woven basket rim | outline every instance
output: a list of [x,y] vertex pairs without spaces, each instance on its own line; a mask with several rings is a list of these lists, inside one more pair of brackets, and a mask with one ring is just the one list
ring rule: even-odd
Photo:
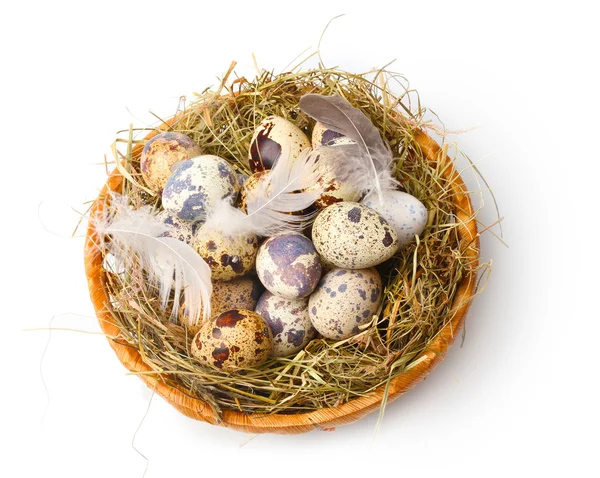
[[[169,385],[156,376],[149,374],[152,370],[143,360],[137,348],[110,338],[119,336],[120,331],[106,306],[109,302],[102,265],[102,258],[93,221],[89,221],[84,248],[85,269],[91,298],[101,327],[118,358],[129,371],[136,373],[143,372],[140,376],[148,386],[186,416],[213,424],[225,426],[248,433],[278,433],[287,434],[302,433],[317,429],[330,429],[353,422],[379,408],[386,394],[386,386],[382,385],[370,393],[334,407],[318,409],[310,412],[294,414],[276,414],[246,413],[234,410],[223,410],[221,418],[215,416],[210,406],[201,399],[189,396],[185,391]],[[476,292],[476,272],[479,256],[479,236],[471,202],[466,186],[450,159],[433,139],[420,129],[415,136],[416,141],[429,163],[444,162],[443,175],[451,185],[454,197],[454,211],[460,243],[469,244],[464,253],[472,266],[459,284],[453,300],[454,316],[427,348],[415,361],[416,365],[393,378],[389,383],[387,393],[387,403],[391,402],[420,382],[444,357],[446,352],[461,330],[472,299]],[[116,168],[110,175],[90,211],[90,218],[97,217],[102,211],[107,194],[120,186],[122,177]],[[137,145],[132,152],[133,156],[140,155],[143,145]],[[175,116],[166,122],[165,127],[173,124],[179,116]],[[149,140],[159,132],[153,131],[144,138]]]

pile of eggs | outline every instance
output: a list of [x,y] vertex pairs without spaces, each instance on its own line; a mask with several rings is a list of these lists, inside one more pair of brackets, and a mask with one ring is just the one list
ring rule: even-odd
[[141,172],[147,186],[162,196],[162,220],[172,226],[172,237],[187,243],[197,251],[211,269],[213,285],[211,301],[212,318],[195,327],[189,325],[182,306],[178,318],[192,337],[191,352],[201,363],[228,372],[247,367],[256,367],[272,357],[292,356],[303,350],[310,341],[318,337],[337,341],[347,339],[360,332],[378,313],[383,297],[384,288],[377,266],[391,258],[425,229],[428,212],[419,200],[401,191],[386,191],[383,203],[376,197],[364,196],[332,175],[326,147],[318,160],[324,171],[319,181],[324,192],[314,205],[320,210],[311,228],[304,233],[288,232],[264,238],[251,234],[227,236],[202,224],[210,210],[224,198],[245,212],[247,196],[259,185],[282,154],[297,158],[304,149],[348,144],[351,140],[317,123],[313,128],[312,141],[295,125],[281,117],[270,116],[256,128],[249,150],[250,178],[238,173],[230,163],[218,156],[202,154],[202,148],[182,133],[167,132],[157,135],[145,145],[141,158]]

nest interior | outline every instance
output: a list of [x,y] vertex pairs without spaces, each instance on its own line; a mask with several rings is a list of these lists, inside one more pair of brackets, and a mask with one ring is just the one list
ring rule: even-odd
[[[282,116],[297,125],[310,137],[313,121],[298,109],[299,98],[306,93],[338,94],[363,111],[378,129],[393,151],[396,176],[405,191],[419,199],[426,206],[429,215],[426,229],[418,241],[401,250],[395,257],[379,268],[386,287],[379,317],[352,338],[339,342],[316,339],[296,356],[274,359],[259,367],[228,374],[204,367],[189,354],[191,337],[187,327],[169,320],[170,310],[162,311],[158,304],[157,292],[144,280],[144,272],[135,267],[118,275],[106,265],[93,273],[101,275],[103,310],[119,331],[108,338],[115,344],[136,351],[145,365],[143,374],[192,399],[199,399],[207,403],[217,422],[229,409],[250,414],[298,414],[339,406],[383,389],[395,378],[418,366],[443,330],[448,330],[459,311],[463,315],[475,291],[475,279],[482,266],[478,264],[479,246],[475,218],[464,186],[450,159],[425,133],[428,126],[423,119],[424,112],[414,91],[409,90],[397,76],[384,70],[362,74],[352,74],[335,69],[318,68],[313,70],[276,74],[264,71],[253,80],[225,77],[217,91],[207,90],[199,94],[194,102],[147,134],[143,140],[134,140],[137,130],[132,128],[114,143],[117,166],[93,209],[97,212],[111,206],[105,191],[109,189],[128,195],[133,206],[152,205],[160,209],[160,198],[147,190],[139,173],[139,158],[144,142],[161,131],[177,131],[188,135],[201,145],[203,152],[226,158],[239,172],[249,173],[247,157],[251,138],[256,126],[268,115]],[[93,224],[88,233],[92,246],[85,254],[95,257],[95,264],[101,264],[106,248],[93,235]],[[456,331],[451,330],[444,340],[455,337]]]

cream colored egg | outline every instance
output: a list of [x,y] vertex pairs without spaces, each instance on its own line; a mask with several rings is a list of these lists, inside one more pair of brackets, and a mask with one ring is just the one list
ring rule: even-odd
[[175,132],[166,132],[157,135],[147,142],[142,151],[140,162],[140,169],[147,186],[152,190],[156,192],[161,192],[172,173],[170,167],[177,162],[188,160],[201,154],[201,148],[190,138],[183,134]]
[[351,270],[338,268],[325,275],[312,295],[309,300],[309,317],[316,330],[326,338],[334,340],[342,340],[359,333],[361,326],[370,322],[377,312],[381,302],[383,291],[381,278],[376,269]]
[[308,298],[292,299],[285,299],[266,291],[259,300],[255,310],[265,320],[273,335],[273,347],[272,356],[277,357],[284,357],[296,354],[306,346],[317,334],[310,320],[308,310]]
[[271,331],[261,316],[255,312],[241,309],[234,309],[225,312],[204,323],[192,342],[191,351],[192,355],[202,363],[213,368],[229,373],[245,367],[255,367],[265,362],[270,356],[273,345],[273,340]]
[[374,210],[361,204],[350,202],[341,202],[332,205],[323,210],[317,217],[312,227],[312,237],[314,245],[321,257],[339,267],[350,269],[363,269],[383,263],[394,255],[399,247],[397,234],[382,216]]
[[288,154],[292,160],[298,157],[303,150],[310,148],[311,144],[309,140],[302,130],[288,120],[278,116],[269,116],[262,121],[256,129],[251,141],[248,159],[249,160],[250,168],[253,173],[270,169],[282,154]]
[[211,298],[212,312],[213,316],[231,309],[239,309],[254,310],[258,301],[264,290],[258,278],[254,276],[248,276],[242,278],[230,281],[215,281],[213,284],[213,294]]
[[216,230],[208,228],[203,224],[195,234],[192,245],[199,254],[206,262],[210,267],[213,280],[230,280],[244,276],[252,270],[255,261],[258,248],[258,240],[256,235],[252,234],[243,234],[231,236],[227,236]]
[[325,147],[314,151],[318,158],[317,160],[318,168],[321,174],[314,187],[322,188],[323,192],[315,202],[315,206],[319,208],[324,208],[337,202],[346,201],[350,201],[354,202],[360,200],[361,196],[361,192],[355,188],[348,182],[340,180],[336,175],[334,169],[335,162],[340,160],[339,155],[336,154],[335,147]]
[[164,223],[170,226],[171,230],[167,233],[163,234],[162,237],[169,237],[177,239],[190,245],[194,235],[199,224],[182,220],[172,213],[167,211],[161,211],[158,216]]
[[355,144],[355,141],[342,134],[327,128],[321,122],[316,122],[312,134],[312,147],[315,149],[321,146],[330,146],[348,144]]
[[260,171],[251,175],[246,181],[243,186],[241,190],[240,197],[240,204],[239,209],[246,213],[247,213],[248,209],[248,200],[251,195],[259,193],[264,182],[268,177],[268,171]]
[[240,188],[238,178],[234,168],[228,162],[221,158],[213,155],[203,155],[184,162],[179,166],[166,183],[162,195],[162,204],[164,209],[176,215],[180,219],[190,221],[204,220],[206,215],[220,200],[228,199],[233,203],[237,198]]
[[[270,195],[271,189],[270,185],[265,187],[264,183],[269,179],[269,171],[259,171],[261,172],[254,173],[245,183],[240,195],[239,209],[248,214],[249,204],[252,200],[257,198],[264,199],[265,193]],[[307,209],[286,213],[293,216],[310,214],[316,210],[315,206],[311,205]]]
[[[239,309],[254,310],[264,290],[258,278],[253,276],[248,276],[228,281],[213,281],[212,287],[211,304],[211,316],[215,316],[232,309]],[[185,309],[185,302],[182,301],[179,311],[178,319],[180,324],[187,327],[189,335],[193,336],[200,330],[200,325],[196,326],[189,325],[189,321]]]
[[399,191],[386,191],[383,195],[383,205],[376,194],[370,194],[361,202],[379,212],[395,230],[398,236],[400,249],[415,241],[415,236],[419,236],[424,230],[427,224],[428,215],[425,206],[415,197],[407,193]]

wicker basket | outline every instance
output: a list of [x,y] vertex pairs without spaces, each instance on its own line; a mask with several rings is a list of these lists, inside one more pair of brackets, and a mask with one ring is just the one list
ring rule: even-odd
[[[140,377],[152,388],[179,411],[189,417],[206,422],[225,426],[248,433],[269,433],[292,434],[308,432],[315,429],[330,429],[353,422],[379,408],[385,395],[385,387],[381,386],[371,393],[338,406],[297,414],[248,414],[233,410],[223,410],[220,420],[215,416],[210,406],[200,399],[191,397],[183,391],[170,385],[150,374],[142,373]],[[415,361],[416,365],[391,380],[387,393],[388,404],[417,384],[443,359],[447,350],[461,330],[472,298],[476,291],[476,267],[472,267],[463,278],[454,296],[453,304],[454,310],[453,317],[426,350]],[[109,343],[125,367],[132,372],[152,372],[151,368],[145,363],[137,350],[126,343],[109,337],[117,337],[120,332],[107,308],[110,302],[105,285],[105,273],[102,266],[103,260],[98,247],[98,237],[90,220],[85,245],[85,266],[91,298],[102,329],[109,339]],[[477,265],[479,253],[479,240],[477,226],[468,192],[461,177],[436,142],[422,131],[416,134],[416,142],[433,168],[440,161],[444,162],[443,175],[452,186],[453,192],[454,211],[461,248],[471,264]],[[90,217],[96,217],[102,210],[107,191],[118,190],[122,182],[122,177],[116,169],[111,175],[91,209]],[[139,157],[142,149],[139,145],[133,152],[133,157]],[[146,139],[153,137],[157,132],[152,132]]]

